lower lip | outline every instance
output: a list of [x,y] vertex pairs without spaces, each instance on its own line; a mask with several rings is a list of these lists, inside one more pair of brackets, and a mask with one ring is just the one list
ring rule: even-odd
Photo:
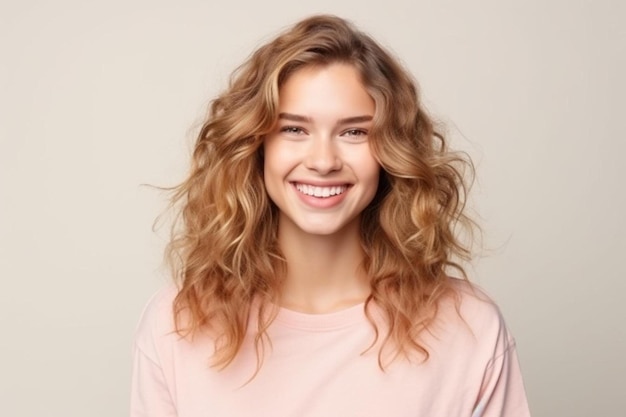
[[317,197],[308,195],[298,191],[294,184],[292,182],[292,186],[295,192],[299,197],[302,202],[309,206],[316,208],[326,209],[334,207],[340,204],[344,199],[346,195],[350,188],[349,186],[343,193],[332,196],[324,197]]

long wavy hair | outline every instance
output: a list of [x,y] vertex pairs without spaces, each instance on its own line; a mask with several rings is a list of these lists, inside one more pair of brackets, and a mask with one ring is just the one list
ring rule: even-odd
[[[186,337],[208,329],[217,341],[212,364],[224,368],[235,359],[252,328],[259,367],[268,341],[267,330],[275,316],[286,262],[277,245],[277,210],[264,189],[262,147],[264,137],[272,131],[278,118],[279,88],[291,74],[306,66],[342,63],[354,66],[360,74],[362,83],[375,102],[375,115],[369,136],[371,149],[382,169],[377,195],[362,215],[361,239],[365,254],[363,265],[370,279],[371,293],[366,301],[365,313],[375,330],[376,337],[370,348],[380,341],[379,366],[384,346],[393,347],[394,356],[420,351],[428,359],[428,352],[420,342],[419,334],[434,320],[440,299],[453,291],[448,275],[451,267],[466,277],[459,260],[470,259],[470,246],[458,236],[460,229],[471,232],[474,222],[465,214],[466,178],[474,172],[468,156],[451,151],[420,103],[416,84],[406,70],[385,50],[370,37],[339,17],[321,15],[304,19],[257,50],[233,73],[228,88],[212,102],[206,119],[197,137],[188,178],[173,190],[172,202],[181,211],[167,251],[180,289],[173,305],[177,332]],[[384,318],[384,329],[371,314],[371,305],[376,305]]]

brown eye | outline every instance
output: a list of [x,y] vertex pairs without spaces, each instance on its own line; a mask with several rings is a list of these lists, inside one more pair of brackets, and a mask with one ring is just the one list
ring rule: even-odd
[[346,132],[347,135],[354,136],[363,135],[367,133],[362,130],[356,129],[354,129]]
[[366,130],[362,129],[350,129],[345,131],[344,131],[341,136],[342,136],[350,138],[356,138],[361,139],[367,136],[368,132]]
[[280,129],[281,132],[292,134],[298,134],[296,135],[303,134],[304,134],[304,130],[302,128],[294,126],[285,126]]

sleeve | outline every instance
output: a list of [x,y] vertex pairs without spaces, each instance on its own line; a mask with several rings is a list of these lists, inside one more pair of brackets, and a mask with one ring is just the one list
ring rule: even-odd
[[166,379],[159,356],[158,342],[161,332],[157,331],[160,318],[159,298],[157,294],[148,304],[145,309],[136,331],[133,347],[133,359],[130,400],[130,417],[177,417],[177,412],[171,391]]
[[493,358],[486,367],[478,401],[472,413],[472,417],[531,417],[528,405],[524,386],[516,352],[514,340],[508,340],[507,346],[503,352]]

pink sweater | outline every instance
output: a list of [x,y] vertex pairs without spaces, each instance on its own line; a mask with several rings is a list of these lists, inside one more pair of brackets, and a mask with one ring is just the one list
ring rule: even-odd
[[377,348],[361,354],[373,342],[373,328],[364,316],[362,304],[332,314],[310,315],[282,309],[269,330],[272,345],[257,376],[246,384],[255,370],[256,358],[249,338],[233,363],[221,372],[208,366],[213,344],[208,337],[197,337],[191,342],[173,333],[172,304],[177,289],[171,287],[158,292],[148,304],[136,332],[131,400],[131,417],[291,416],[296,417],[318,416],[469,417],[521,417],[530,415],[517,359],[514,341],[508,332],[497,307],[479,291],[472,292],[468,284],[454,280],[461,297],[460,318],[451,299],[442,302],[436,322],[429,332],[422,335],[431,357],[422,364],[399,359],[382,371],[377,364]]

